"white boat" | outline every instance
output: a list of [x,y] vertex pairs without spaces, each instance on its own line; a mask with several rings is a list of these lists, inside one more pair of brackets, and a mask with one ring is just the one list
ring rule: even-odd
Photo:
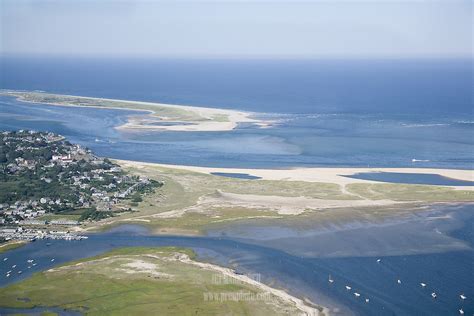
[[329,275],[328,280],[329,283],[333,283],[334,281],[331,277],[331,275]]
[[380,263],[381,261],[381,259],[377,259],[377,263]]
[[345,286],[346,290],[351,290],[351,287],[347,285]]
[[52,260],[51,258],[51,262],[54,262],[55,261],[54,257]]
[[355,292],[354,291],[354,296],[359,297],[361,296],[359,293]]
[[402,283],[400,279],[398,279],[397,282],[399,284],[401,284]]
[[369,303],[370,299],[366,298],[365,301],[367,303]]
[[411,160],[413,161],[411,162],[429,162],[430,160],[416,159],[415,158]]
[[10,277],[10,274],[7,274],[6,277]]
[[465,300],[467,298],[464,294],[460,294],[460,298],[463,300]]
[[426,287],[427,284],[422,282],[421,284],[420,282],[421,287],[424,287],[422,288]]
[[4,258],[3,261],[7,261],[8,259],[9,258]]
[[12,268],[15,268],[16,266],[17,265],[12,265]]
[[462,308],[460,310],[459,308],[459,313],[460,315],[464,315],[464,312]]
[[21,269],[19,272],[18,270],[18,274],[21,274],[22,273]]
[[437,298],[437,294],[434,292],[432,293],[431,294],[432,298],[436,299]]

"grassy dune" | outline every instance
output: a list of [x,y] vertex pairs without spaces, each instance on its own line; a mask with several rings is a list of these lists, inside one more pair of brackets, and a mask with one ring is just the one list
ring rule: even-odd
[[[101,223],[99,229],[105,229],[113,225],[128,223],[137,223],[148,227],[155,232],[170,234],[199,234],[212,227],[233,221],[254,219],[291,222],[298,218],[311,222],[348,220],[352,218],[376,218],[404,212],[408,209],[417,210],[416,206],[439,202],[474,202],[473,191],[454,190],[453,188],[424,185],[392,184],[375,183],[371,184],[347,184],[344,190],[339,184],[297,181],[251,180],[221,177],[207,174],[152,165],[127,164],[119,161],[130,172],[163,181],[165,185],[153,194],[144,197],[144,201],[135,208],[137,212],[125,214],[112,218]],[[308,210],[299,215],[281,215],[276,210],[265,206],[257,207],[245,203],[235,204],[229,203],[219,195],[219,192],[238,194],[244,197],[250,195],[273,200],[272,196],[287,197],[289,206],[294,202],[290,198],[304,197],[322,201],[329,200],[347,202],[368,201],[369,205],[364,207],[346,205],[318,210]],[[388,205],[378,205],[370,206],[370,201],[390,200],[407,203]]]
[[6,307],[17,307],[26,308],[38,306],[50,306],[81,311],[86,315],[296,315],[296,307],[275,297],[270,302],[262,301],[211,301],[204,299],[204,292],[240,292],[259,293],[260,289],[244,283],[224,282],[216,282],[215,272],[184,262],[173,260],[179,253],[194,257],[191,250],[171,247],[157,248],[146,248],[138,247],[118,249],[93,258],[72,262],[34,275],[28,279],[0,289],[0,305]]
[[[342,193],[338,185],[322,183],[307,183],[299,181],[259,181],[228,178],[168,168],[156,167],[137,168],[127,167],[126,169],[133,173],[164,181],[164,186],[154,194],[145,196],[143,202],[136,208],[138,212],[121,216],[119,220],[137,218],[136,222],[149,227],[156,231],[172,233],[174,232],[196,234],[201,232],[211,225],[225,222],[251,218],[282,218],[276,211],[267,209],[258,209],[242,206],[229,205],[224,207],[208,205],[201,207],[197,206],[199,200],[207,196],[212,196],[218,190],[232,193],[245,194],[256,194],[268,196],[275,195],[294,197],[305,195],[316,198],[347,199],[359,199]],[[163,217],[153,217],[157,215],[179,210],[187,210],[183,216]],[[108,220],[117,224],[123,224],[123,221],[116,223],[117,218]]]
[[354,183],[347,186],[348,191],[372,200],[387,199],[398,201],[410,201],[433,202],[470,202],[474,201],[474,191],[458,190],[452,188],[440,186],[405,184],[392,184],[388,183],[372,184],[364,184]]

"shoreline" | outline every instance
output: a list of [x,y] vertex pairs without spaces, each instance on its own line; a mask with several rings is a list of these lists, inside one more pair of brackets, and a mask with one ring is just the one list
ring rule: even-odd
[[[246,123],[253,124],[261,128],[267,128],[271,126],[273,122],[250,118],[257,113],[236,110],[217,108],[193,106],[129,100],[103,98],[71,95],[32,91],[0,90],[0,95],[12,97],[21,102],[36,104],[42,104],[54,106],[64,106],[103,109],[126,110],[148,113],[143,115],[128,115],[126,123],[120,126],[116,126],[115,129],[125,131],[147,131],[151,130],[162,131],[168,131],[195,132],[204,131],[208,132],[213,131],[228,131],[236,129],[240,123]],[[72,98],[78,100],[102,102],[110,102],[110,104],[104,105],[94,105],[74,104],[66,98]],[[31,100],[31,96],[57,98],[58,100],[51,101]],[[177,111],[171,115],[158,113],[166,110]],[[134,109],[133,105],[142,106]],[[178,116],[173,119],[172,115]],[[163,122],[165,125],[158,125]],[[64,98],[67,100],[60,100]]]
[[316,316],[322,313],[326,316],[330,315],[329,308],[316,304],[312,303],[322,309],[320,310],[311,306],[301,299],[288,293],[285,290],[271,287],[260,281],[257,281],[245,275],[236,274],[234,270],[232,269],[213,264],[190,259],[189,256],[182,256],[176,260],[181,262],[191,264],[199,267],[203,269],[207,269],[221,273],[229,277],[254,286],[263,291],[268,292],[286,302],[290,302],[295,305],[298,310],[308,316]]
[[0,244],[0,254],[10,251],[28,244],[28,242],[23,240],[14,240],[12,241],[8,241],[2,244]]

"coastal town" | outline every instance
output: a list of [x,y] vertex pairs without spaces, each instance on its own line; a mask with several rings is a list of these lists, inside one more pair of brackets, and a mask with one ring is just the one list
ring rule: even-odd
[[113,216],[119,213],[133,211],[132,207],[142,201],[142,195],[149,193],[162,185],[160,182],[127,174],[119,166],[108,159],[96,156],[87,148],[68,142],[63,136],[52,133],[21,130],[0,132],[0,240],[35,240],[40,238],[57,239],[80,239],[85,238],[70,232],[72,227],[80,225],[83,221],[94,221]]

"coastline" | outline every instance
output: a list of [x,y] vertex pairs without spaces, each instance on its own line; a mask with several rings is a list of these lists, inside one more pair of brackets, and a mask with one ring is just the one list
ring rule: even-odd
[[296,297],[290,294],[283,290],[271,287],[263,283],[264,282],[257,281],[245,275],[240,275],[235,273],[235,271],[229,268],[222,267],[218,265],[192,260],[187,256],[182,256],[176,260],[181,262],[191,264],[199,267],[203,269],[208,269],[217,272],[221,273],[231,278],[233,278],[245,283],[252,285],[265,292],[268,292],[282,300],[288,303],[294,304],[298,310],[300,310],[304,315],[311,316],[316,316],[322,314],[326,316],[330,316],[329,308],[320,305],[314,304],[321,308],[321,310],[310,306],[303,300]]
[[[18,101],[35,104],[43,104],[55,106],[64,106],[106,109],[138,111],[148,113],[143,115],[132,115],[128,116],[128,121],[124,124],[115,128],[122,131],[147,131],[151,130],[162,131],[168,131],[195,132],[204,131],[208,132],[215,131],[229,131],[235,129],[239,124],[244,123],[253,124],[261,128],[266,128],[271,126],[272,122],[255,119],[250,117],[256,113],[235,110],[216,108],[169,104],[150,102],[79,96],[47,93],[43,92],[30,91],[0,90],[0,95],[13,97]],[[97,103],[95,104],[73,104],[80,101]]]

